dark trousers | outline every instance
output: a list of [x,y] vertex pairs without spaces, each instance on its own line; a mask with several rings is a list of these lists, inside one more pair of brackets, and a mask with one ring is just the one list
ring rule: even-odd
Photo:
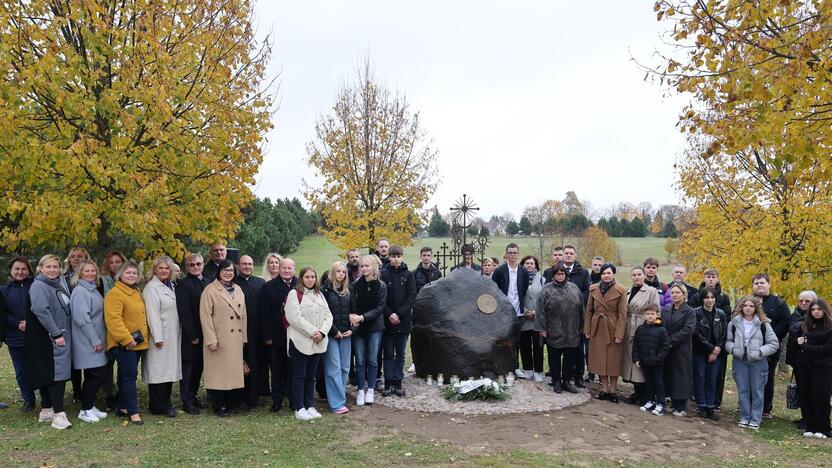
[[106,365],[101,367],[85,369],[83,371],[83,377],[81,393],[81,410],[90,410],[94,405],[97,393],[105,377]]
[[59,382],[54,382],[48,386],[42,387],[39,390],[42,401],[42,408],[53,408],[54,413],[59,413],[64,412],[64,397],[66,381],[61,381]]
[[588,341],[585,336],[581,333],[579,345],[576,349],[576,354],[574,362],[574,366],[575,372],[574,377],[577,381],[577,379],[583,379],[587,361],[586,362],[587,354]]
[[263,342],[258,342],[255,347],[257,358],[256,370],[257,374],[257,383],[259,391],[259,396],[270,396],[270,367],[271,359],[270,350]]
[[183,405],[192,405],[196,404],[199,385],[202,376],[203,368],[203,360],[182,360],[182,379],[180,382],[180,397]]
[[71,380],[73,396],[73,400],[79,400],[82,394],[82,374],[81,370],[77,370],[73,369],[71,375]]
[[140,357],[140,352],[128,350],[126,348],[116,347],[111,350],[118,364],[117,380],[118,384],[118,409],[126,410],[130,416],[138,413],[137,389],[138,365]]
[[384,353],[385,385],[400,384],[404,377],[404,366],[407,343],[409,334],[385,334],[382,339],[383,343]]
[[276,343],[271,348],[271,396],[274,404],[282,405],[284,395],[291,401],[292,389],[292,364],[290,359],[287,355],[285,346],[281,344]]
[[519,349],[522,361],[522,369],[530,371],[543,372],[543,344],[537,331],[533,330],[528,330],[520,332],[519,343]]
[[290,343],[290,352],[292,367],[292,395],[291,393],[292,409],[296,411],[305,408],[314,407],[315,395],[315,378],[322,354],[317,354],[307,355],[302,353],[295,348],[293,343]]
[[259,402],[260,393],[258,357],[256,351],[254,341],[244,344],[244,359],[248,366],[250,371],[244,378],[244,388],[242,394],[240,403],[244,403],[248,406],[252,407],[256,406]]
[[653,367],[644,366],[641,368],[645,378],[644,389],[645,389],[644,400],[653,402],[659,405],[664,405],[666,395],[665,391],[664,376],[664,366],[657,366]]
[[801,417],[804,422],[808,420],[807,410],[809,410],[810,405],[803,404],[802,399],[802,395],[805,390],[804,387],[804,377],[808,372],[808,367],[802,365],[798,366],[793,366],[793,374],[795,383],[797,387],[798,397],[800,401],[800,407]]
[[15,373],[16,380],[23,402],[34,405],[35,401],[35,393],[29,386],[26,373],[25,358],[25,347],[8,346],[8,350],[10,355]]
[[207,392],[210,397],[212,407],[214,411],[219,411],[224,408],[229,411],[237,407],[241,402],[241,398],[243,395],[242,389],[226,390],[218,390],[208,389]]
[[575,378],[574,372],[575,370],[575,362],[580,346],[569,348],[555,348],[547,344],[548,356],[548,362],[553,382],[559,381],[568,382]]
[[772,411],[773,404],[774,388],[775,372],[780,356],[780,350],[768,358],[768,377],[764,389],[764,398],[763,413],[769,413]]
[[[316,392],[318,396],[322,399],[327,399],[326,382],[324,367],[323,361],[318,367],[316,375]],[[330,343],[334,340],[330,337]]]
[[152,414],[164,414],[174,407],[171,402],[171,397],[173,382],[164,382],[166,383],[148,384],[149,404],[149,409]]
[[800,395],[801,409],[805,408],[805,416],[806,431],[830,435],[830,396],[832,396],[832,368],[826,367],[816,367],[812,368],[804,368],[808,371],[801,378]]
[[718,357],[718,361],[720,364],[719,372],[717,376],[716,382],[715,399],[715,407],[720,408],[722,404],[723,395],[724,391],[724,385],[726,376],[727,364],[727,358],[728,354],[723,350]]

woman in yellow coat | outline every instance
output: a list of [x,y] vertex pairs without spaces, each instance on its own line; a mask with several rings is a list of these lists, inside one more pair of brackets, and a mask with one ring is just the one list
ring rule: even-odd
[[615,282],[616,267],[611,264],[606,264],[601,267],[601,282],[591,286],[586,311],[584,325],[584,332],[589,341],[589,372],[599,376],[602,384],[602,390],[596,398],[618,403],[616,392],[617,379],[621,372],[622,364],[622,344],[624,336],[628,310],[627,303],[626,289]]
[[205,388],[211,393],[214,412],[218,417],[227,417],[239,403],[240,391],[244,386],[245,365],[243,354],[243,346],[247,341],[247,317],[244,293],[234,282],[237,273],[234,264],[228,260],[223,260],[219,265],[215,280],[204,288],[200,301],[200,317],[203,334],[203,344],[204,380]]
[[138,375],[138,363],[142,352],[148,348],[148,327],[144,302],[138,287],[139,275],[139,267],[136,263],[129,261],[121,265],[115,276],[115,285],[108,293],[104,301],[104,312],[107,331],[107,348],[115,358],[118,365],[118,403],[116,413],[120,416],[129,416],[131,423],[141,425],[143,421],[138,413],[136,380]]

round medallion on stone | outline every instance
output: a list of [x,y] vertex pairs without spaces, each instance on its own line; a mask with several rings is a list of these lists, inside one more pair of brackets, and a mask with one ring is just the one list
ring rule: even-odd
[[497,304],[496,300],[492,295],[488,294],[483,294],[478,297],[477,301],[477,305],[480,311],[486,314],[491,314],[495,312],[497,308]]

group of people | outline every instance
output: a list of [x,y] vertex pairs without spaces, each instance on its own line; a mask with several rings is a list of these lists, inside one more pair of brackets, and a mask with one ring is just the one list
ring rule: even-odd
[[[374,403],[377,390],[384,396],[404,396],[404,362],[416,296],[421,288],[443,277],[428,246],[420,250],[420,263],[411,272],[403,261],[404,250],[381,238],[374,255],[361,255],[358,249],[349,250],[346,262],[336,261],[322,275],[307,265],[296,274],[295,261],[272,253],[266,257],[262,277],[254,275],[254,260],[245,254],[232,263],[223,244],[210,245],[207,263],[199,253],[185,256],[185,275],[170,257],[155,258],[142,281],[142,267],[119,252],[108,252],[100,268],[83,248],[74,248],[63,262],[55,254],[41,257],[34,273],[27,258],[15,256],[9,264],[9,282],[0,289],[1,332],[13,362],[25,412],[33,410],[38,389],[42,408],[37,418],[60,430],[71,425],[64,410],[65,382],[72,381],[73,397],[82,404],[78,419],[94,424],[109,415],[95,406],[97,393],[103,389],[107,408],[134,424],[144,423],[138,411],[137,382],[139,364],[148,389],[150,413],[176,418],[177,411],[171,400],[173,384],[178,382],[183,411],[196,415],[207,405],[196,397],[202,382],[215,414],[221,417],[259,405],[262,396],[272,397],[271,411],[280,411],[285,397],[300,421],[322,417],[315,407],[315,392],[325,395],[331,412],[348,413],[346,386],[354,378],[357,406]],[[471,268],[492,279],[516,311],[518,323],[516,377],[543,382],[545,354],[554,391],[575,393],[597,378],[601,387],[595,398],[618,404],[617,382],[620,377],[636,389],[626,400],[655,415],[664,415],[667,397],[674,416],[686,416],[693,398],[700,417],[718,419],[729,355],[738,391],[740,426],[758,430],[763,418],[771,416],[775,371],[782,341],[787,338],[787,362],[794,368],[805,436],[830,437],[829,417],[832,388],[832,318],[828,304],[810,291],[801,293],[794,313],[772,291],[768,275],[754,275],[751,294],[740,299],[733,311],[715,269],[707,269],[699,289],[685,282],[686,268],[674,266],[672,282],[662,283],[657,276],[659,261],[650,257],[629,272],[632,284],[628,289],[615,281],[616,267],[595,256],[589,271],[579,264],[575,246],[557,247],[552,253],[553,266],[541,272],[540,260],[531,255],[520,258],[518,244],[507,245],[503,262],[489,257],[479,266],[474,261],[474,248],[462,246],[462,261],[451,269]]]

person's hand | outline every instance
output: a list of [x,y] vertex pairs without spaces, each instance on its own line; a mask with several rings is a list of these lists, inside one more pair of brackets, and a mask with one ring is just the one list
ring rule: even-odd
[[389,317],[389,322],[393,325],[398,325],[400,322],[399,316],[395,313],[392,313]]
[[56,345],[59,347],[64,347],[66,343],[65,340],[66,339],[62,336],[55,340]]
[[216,351],[218,349],[218,345],[216,344],[209,344],[208,347],[209,351]]
[[264,341],[267,346],[272,346],[273,342],[273,340],[266,340]]
[[350,322],[352,326],[358,326],[363,320],[363,316],[356,314],[350,314],[349,317]]
[[585,333],[585,337],[588,339],[590,339],[590,333]]
[[137,343],[133,340],[132,340],[124,347],[128,350],[132,350],[131,351],[137,346]]
[[614,341],[615,341],[615,344],[621,344],[623,340],[624,339],[616,337]]
[[719,346],[715,346],[717,347],[714,347],[713,353],[716,357],[717,356],[721,353],[721,348]]
[[18,322],[18,330],[21,332],[25,332],[26,330],[26,321],[24,320]]
[[708,356],[708,362],[711,363],[715,362],[717,358],[717,356],[713,353]]
[[335,339],[339,339],[339,340],[343,338],[343,336],[341,332],[340,331],[336,333],[335,338]]
[[533,320],[535,315],[535,311],[526,309],[523,315],[525,319],[529,320]]
[[94,352],[98,353],[103,351],[103,346],[102,344],[98,344],[94,346]]
[[194,345],[200,344],[199,343],[199,338],[196,338],[190,341],[190,343]]
[[342,333],[342,338],[347,338],[352,336],[353,332],[352,330],[348,330],[348,331]]
[[806,341],[805,337],[802,336],[797,338],[797,344],[802,346],[805,342]]
[[640,361],[636,361],[635,364],[635,365],[637,368],[641,368],[640,363]]
[[162,349],[164,344],[164,343],[160,341],[161,342],[156,342],[155,345],[157,348],[158,349]]
[[547,333],[544,331],[540,331],[539,334],[539,336],[543,338],[547,338]]
[[320,331],[317,331],[312,337],[313,341],[316,343],[318,343],[322,341],[323,337]]

